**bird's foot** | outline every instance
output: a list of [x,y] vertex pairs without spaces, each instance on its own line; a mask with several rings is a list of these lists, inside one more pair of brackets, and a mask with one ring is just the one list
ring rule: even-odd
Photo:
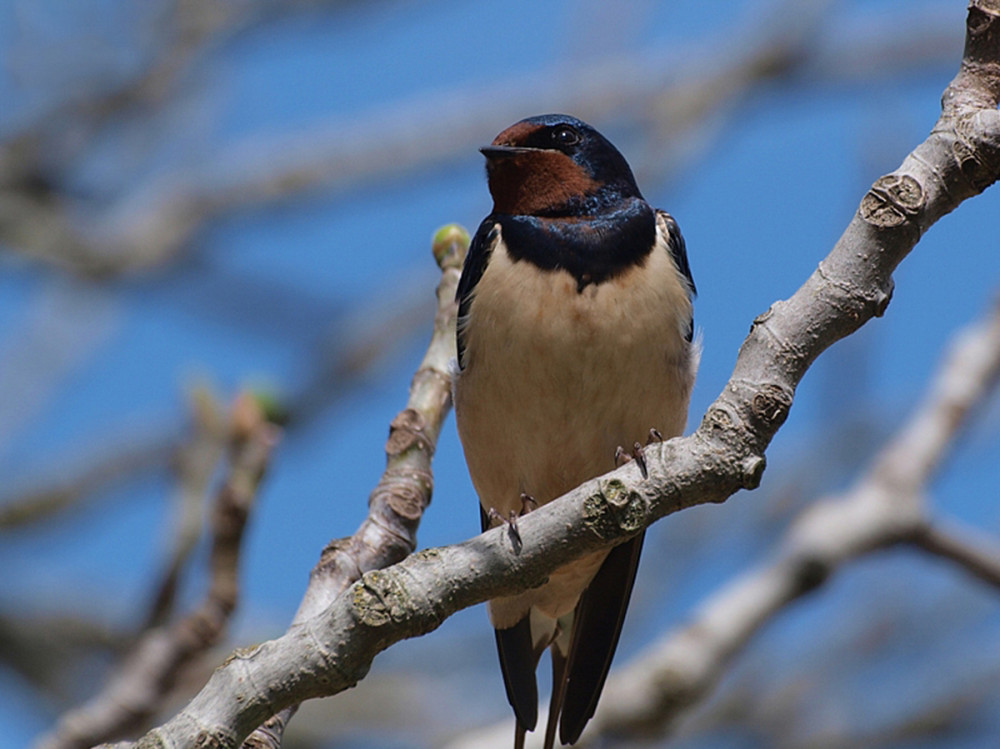
[[647,437],[646,446],[659,442],[663,442],[664,440],[662,433],[654,427],[650,429]]
[[644,448],[639,442],[635,442],[631,453],[626,452],[624,448],[620,446],[617,447],[615,453],[615,461],[617,468],[633,460],[636,462],[643,479],[648,479],[648,468],[644,452]]
[[522,507],[519,515],[523,516],[532,510],[537,509],[538,505],[537,501],[529,494],[522,492],[520,495],[520,500],[522,504]]
[[487,516],[490,521],[499,521],[506,525],[516,552],[520,551],[523,545],[518,526],[518,518],[526,514],[532,509],[537,508],[538,503],[532,496],[525,493],[521,493],[520,498],[522,506],[520,512],[511,510],[506,517],[499,513],[496,509],[491,507],[487,512]]
[[494,508],[492,506],[487,512],[487,516],[490,521],[499,521],[508,526],[514,534],[518,533],[517,528],[517,523],[518,513],[513,510],[510,511],[509,516],[505,517]]

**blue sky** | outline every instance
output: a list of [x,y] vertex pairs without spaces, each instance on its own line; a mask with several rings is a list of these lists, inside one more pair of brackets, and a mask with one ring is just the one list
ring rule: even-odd
[[[206,50],[153,116],[132,115],[110,124],[60,174],[89,211],[76,218],[96,231],[122,225],[180,175],[210,196],[261,155],[279,161],[314,132],[355,132],[360,125],[397,128],[426,101],[441,107],[441,119],[465,117],[463,107],[484,106],[483,92],[507,92],[464,150],[442,159],[223,212],[200,229],[173,262],[102,283],[84,282],[0,245],[0,443],[3,498],[119,443],[184,429],[184,389],[205,380],[225,397],[247,382],[291,394],[308,382],[318,356],[371,334],[366,325],[426,295],[425,322],[287,434],[275,456],[246,544],[243,602],[235,623],[236,640],[277,635],[291,618],[322,545],[357,528],[384,463],[382,444],[428,337],[435,274],[428,241],[437,227],[453,220],[473,229],[491,207],[476,146],[525,115],[518,91],[542,89],[563,75],[568,92],[583,86],[573,72],[605,59],[660,60],[665,81],[694,78],[747,45],[748,32],[769,26],[776,2],[623,2],[614,13],[598,2],[484,3],[441,0],[417,5],[390,1],[291,12]],[[816,59],[789,79],[757,85],[700,122],[695,132],[649,141],[628,112],[592,121],[630,158],[649,202],[676,215],[684,233],[699,294],[695,310],[705,349],[688,425],[692,428],[725,383],[752,318],[795,290],[833,245],[871,181],[892,169],[928,133],[961,54],[962,2],[834,2],[808,42]],[[881,438],[902,421],[954,330],[983,312],[997,292],[1000,195],[995,188],[938,222],[901,266],[888,314],[822,357],[803,381],[790,418],[771,447],[763,487],[717,508],[704,508],[654,538],[681,545],[684,533],[705,534],[706,545],[680,561],[664,598],[644,597],[622,648],[625,657],[750,561],[765,555],[772,537],[739,534],[781,492],[814,494],[843,486]],[[133,622],[169,543],[173,486],[162,469],[104,491],[51,524],[5,534],[0,545],[0,607],[20,611],[80,611],[123,626]],[[0,4],[0,139],[41,122],[68,89],[140,70],[157,36],[162,10],[109,2],[7,2]],[[1000,410],[993,403],[930,492],[937,510],[996,532]],[[435,459],[435,496],[419,534],[424,546],[454,543],[476,533],[479,513],[450,418]],[[921,63],[853,73],[839,52],[916,28],[944,47]],[[376,662],[374,677],[445,647],[450,637],[492,648],[484,611],[464,612],[421,643],[405,643]],[[48,724],[56,707],[37,702],[16,675],[0,670],[0,727],[25,741]],[[809,649],[814,618],[864,605],[861,593],[847,585],[780,624],[781,637]],[[945,596],[962,582],[909,557],[892,560],[894,579],[932,577]],[[829,446],[829,434],[852,420],[864,425],[864,439],[843,457]],[[497,719],[505,710],[498,671],[486,677],[481,718]],[[864,692],[904,672],[890,663],[858,687]],[[554,85],[546,110],[564,111],[577,100]],[[658,149],[671,153],[669,176],[659,170]],[[984,601],[983,621],[998,618],[996,601]]]

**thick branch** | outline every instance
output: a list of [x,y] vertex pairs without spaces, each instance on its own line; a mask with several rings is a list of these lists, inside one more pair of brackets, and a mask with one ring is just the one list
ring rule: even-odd
[[979,539],[975,544],[935,525],[926,516],[922,492],[975,408],[994,391],[1000,374],[1000,306],[997,302],[988,319],[968,329],[957,340],[920,408],[873,462],[867,473],[846,493],[814,504],[794,523],[774,558],[734,580],[702,606],[690,623],[668,634],[614,678],[585,738],[591,741],[602,735],[661,736],[669,732],[690,707],[704,699],[749,640],[792,601],[815,589],[845,564],[865,554],[907,540],[932,552],[951,558],[991,584],[1000,586],[1000,544]]
[[[972,75],[964,67],[946,92],[947,105],[931,136],[913,152],[896,172],[875,182],[838,244],[794,297],[778,303],[757,319],[741,350],[733,376],[694,434],[649,449],[650,480],[644,482],[633,464],[588,482],[527,516],[519,525],[524,547],[516,554],[501,527],[458,545],[420,552],[385,570],[370,571],[317,615],[293,625],[283,637],[234,654],[183,712],[139,742],[147,746],[235,745],[261,722],[284,707],[307,698],[329,695],[350,687],[365,675],[375,654],[402,639],[430,632],[452,613],[479,602],[539,584],[555,568],[606,545],[620,542],[660,517],[697,504],[724,501],[741,488],[757,487],[764,467],[763,452],[788,413],[797,384],[812,361],[829,346],[885,310],[891,295],[891,273],[934,221],[996,180],[1000,171],[1000,119],[995,98],[986,109],[978,102],[963,105],[962,92],[1000,71],[981,64]],[[999,0],[977,0],[971,6],[966,55],[1000,62],[1000,52],[991,41],[1000,20]]]

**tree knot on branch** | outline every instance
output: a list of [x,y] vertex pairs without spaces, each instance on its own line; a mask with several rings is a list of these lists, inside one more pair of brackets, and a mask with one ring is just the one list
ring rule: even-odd
[[[360,577],[362,573],[353,545],[354,541],[353,536],[330,541],[322,551],[319,560],[310,573],[310,581],[322,579],[336,580],[342,577],[354,580]],[[406,555],[401,553],[401,557]]]
[[730,404],[717,401],[707,411],[698,430],[709,441],[719,441],[728,445],[742,445],[745,441],[742,431],[743,422],[735,410]]
[[792,395],[782,386],[776,383],[765,383],[754,395],[751,401],[751,411],[754,421],[760,424],[767,431],[775,431],[783,424],[787,417],[793,401]]
[[976,195],[981,192],[1000,178],[1000,113],[994,110],[976,111],[960,117],[954,123],[952,150],[959,168]]
[[197,749],[228,749],[235,745],[235,737],[230,732],[218,729],[213,731],[205,730],[200,731],[194,738],[193,745]]
[[139,739],[135,744],[135,749],[164,749],[168,746],[165,741],[156,731],[152,731]]
[[377,507],[381,504],[386,505],[403,520],[411,521],[414,530],[422,516],[422,512],[429,503],[433,487],[433,480],[431,472],[412,467],[407,467],[387,469],[383,475],[383,479],[372,493],[369,500],[370,506]]
[[422,413],[412,408],[406,408],[395,416],[390,425],[390,433],[385,446],[385,451],[388,457],[395,457],[414,447],[421,450],[433,454],[433,448],[430,440],[425,433],[426,423]]
[[981,34],[986,28],[990,21],[990,15],[996,16],[1000,15],[1000,2],[997,0],[980,0],[977,2],[970,4],[969,15],[967,22],[967,28],[969,33],[974,36]]
[[910,175],[890,174],[879,178],[872,186],[862,200],[859,211],[862,219],[867,223],[877,228],[893,228],[917,217],[926,205],[926,194],[920,183]]
[[740,479],[742,488],[749,490],[753,490],[759,487],[766,465],[766,458],[762,455],[749,455],[740,462]]
[[224,660],[221,667],[225,667],[234,661],[238,660],[251,659],[262,649],[262,643],[234,649],[230,655]]
[[618,479],[611,479],[602,483],[599,492],[589,495],[584,502],[585,525],[600,538],[606,540],[618,538],[625,534],[635,533],[644,527],[647,510],[646,503],[641,494]]
[[[966,25],[968,34],[977,43],[988,48],[996,49],[995,45],[1000,42],[1000,23],[996,23],[1000,15],[1000,0],[978,0],[970,4]],[[975,38],[990,33],[991,29],[995,38],[983,40]]]
[[387,573],[381,570],[375,570],[366,573],[354,586],[352,608],[357,619],[369,627],[380,627],[390,623],[404,620],[408,611],[413,608],[409,593],[399,581],[397,575]]
[[798,561],[794,569],[792,586],[798,595],[803,595],[820,587],[826,580],[832,571],[829,562],[815,555],[806,555]]

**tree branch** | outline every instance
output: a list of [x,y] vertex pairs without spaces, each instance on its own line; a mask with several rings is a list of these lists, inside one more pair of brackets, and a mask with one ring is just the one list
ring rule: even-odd
[[161,580],[155,587],[150,609],[142,631],[157,627],[168,621],[172,613],[182,576],[199,539],[203,534],[205,507],[210,500],[212,479],[231,435],[225,408],[204,385],[193,389],[189,395],[189,404],[192,432],[189,439],[177,451],[175,460],[177,517],[172,549]]
[[987,319],[967,329],[954,344],[923,403],[896,437],[881,451],[863,477],[847,493],[818,502],[803,513],[791,527],[774,558],[734,580],[704,604],[689,624],[669,633],[615,676],[584,739],[587,743],[602,736],[660,737],[670,732],[692,706],[704,700],[751,637],[792,602],[821,585],[842,566],[866,554],[904,541],[914,543],[929,551],[949,557],[995,586],[1000,585],[1000,545],[980,540],[974,545],[954,531],[946,531],[927,517],[923,490],[976,407],[995,389],[1000,372],[1000,300]]
[[977,532],[973,529],[964,527],[954,520],[947,521],[939,519],[917,530],[909,540],[912,544],[929,552],[953,561],[970,574],[987,584],[1000,588],[1000,551],[995,540]]
[[519,526],[524,548],[515,553],[503,528],[494,529],[461,544],[422,551],[387,569],[370,571],[323,610],[310,601],[302,604],[317,614],[297,623],[276,640],[235,652],[180,714],[139,741],[138,746],[176,747],[202,745],[233,746],[272,714],[302,699],[330,695],[352,686],[366,674],[374,656],[397,641],[429,632],[456,611],[491,598],[512,594],[541,583],[552,570],[597,549],[623,541],[660,517],[697,504],[724,501],[741,488],[756,488],[764,468],[764,450],[786,417],[797,385],[813,360],[833,343],[885,311],[891,296],[892,272],[933,222],[994,182],[1000,172],[1000,112],[996,111],[1000,79],[1000,0],[973,0],[969,10],[965,59],[959,73],[944,94],[942,115],[930,136],[909,155],[897,171],[876,181],[838,243],[797,293],[756,319],[742,348],[731,379],[695,433],[648,449],[649,480],[643,481],[632,463],[587,483],[525,517]]
[[[408,404],[392,421],[386,448],[386,469],[369,498],[369,514],[354,535],[328,543],[310,577],[310,583],[292,623],[295,627],[322,613],[347,587],[367,572],[395,564],[417,548],[416,533],[424,510],[430,503],[433,485],[432,459],[442,425],[451,405],[450,361],[456,357],[454,330],[457,312],[456,289],[470,238],[466,231],[456,225],[447,225],[436,233],[433,242],[433,254],[443,273],[437,291],[437,309],[431,343],[412,381]],[[247,749],[280,746],[284,730],[297,708],[296,703],[280,711],[252,733],[243,744]]]

